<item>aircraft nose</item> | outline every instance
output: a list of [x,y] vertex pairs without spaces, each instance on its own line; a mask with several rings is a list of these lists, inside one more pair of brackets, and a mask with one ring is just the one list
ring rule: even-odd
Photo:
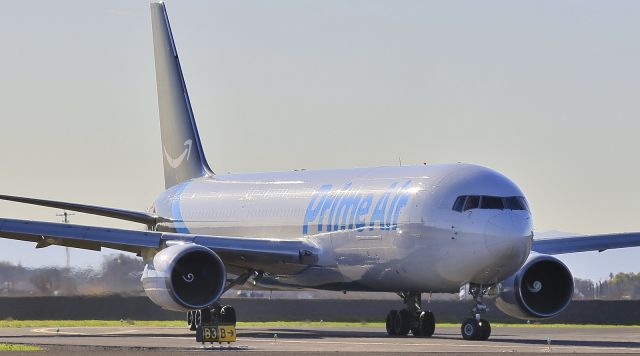
[[531,247],[532,225],[529,214],[521,211],[515,211],[505,210],[488,220],[485,229],[485,244],[489,253],[497,259],[504,260],[523,261],[529,253]]

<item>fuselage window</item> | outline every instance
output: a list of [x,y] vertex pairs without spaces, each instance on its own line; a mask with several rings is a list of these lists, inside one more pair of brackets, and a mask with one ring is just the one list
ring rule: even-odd
[[501,210],[504,209],[504,206],[502,198],[496,197],[487,196],[483,196],[482,199],[481,205],[481,209],[497,209]]
[[455,211],[462,212],[463,210],[464,205],[466,197],[467,196],[459,196],[456,200],[454,204],[452,209]]
[[479,207],[480,201],[480,196],[468,196],[466,200],[466,202],[464,206],[464,211],[470,210],[471,209],[475,209]]

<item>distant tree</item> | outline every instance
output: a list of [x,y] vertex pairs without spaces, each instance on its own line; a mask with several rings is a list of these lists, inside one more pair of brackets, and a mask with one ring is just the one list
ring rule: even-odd
[[42,269],[39,269],[31,275],[30,280],[31,284],[36,288],[41,295],[53,295],[56,290],[60,287],[62,278],[62,273],[60,270],[53,268],[46,268]]
[[590,299],[594,298],[595,285],[593,281],[588,279],[581,279],[576,277],[574,280],[574,290],[575,288],[574,298],[579,299]]
[[106,256],[102,264],[102,268],[100,280],[104,285],[105,290],[110,293],[137,293],[142,292],[140,277],[144,267],[144,264],[141,259],[123,254],[119,254],[112,256]]

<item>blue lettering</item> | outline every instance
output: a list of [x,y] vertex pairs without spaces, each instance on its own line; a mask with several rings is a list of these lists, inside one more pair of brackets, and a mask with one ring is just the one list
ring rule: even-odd
[[369,230],[372,231],[374,230],[375,224],[379,220],[379,225],[381,230],[385,230],[385,219],[387,204],[392,190],[396,187],[398,183],[394,182],[385,192],[378,201],[374,209],[369,226]]
[[347,193],[341,200],[336,211],[334,226],[334,231],[337,231],[339,227],[342,230],[353,229],[354,220],[356,215],[358,206],[361,196],[355,192],[352,191]]
[[364,217],[369,214],[369,211],[373,202],[373,194],[368,194],[360,200],[355,218],[355,226],[358,232],[363,231],[366,224]]
[[393,207],[390,210],[389,217],[393,216],[393,220],[390,229],[395,230],[397,229],[398,222],[400,210],[407,205],[410,197],[410,194],[404,191],[409,185],[412,181],[408,181],[400,188],[399,195],[400,197],[395,207]]
[[[325,200],[321,209],[320,208],[320,213],[319,217],[317,231],[322,233],[323,229],[323,224],[325,216],[327,210],[331,209],[335,202],[337,198],[337,192],[330,192]],[[327,231],[332,231],[330,230],[330,226],[331,225],[327,226]]]
[[[324,185],[320,187],[319,191],[314,192],[313,196],[306,210],[303,225],[303,234],[306,235],[308,234],[308,224],[316,219],[321,208],[323,206],[326,199],[326,193],[331,189],[332,185]],[[319,200],[317,204],[314,207],[314,203]]]
[[[349,189],[352,183],[347,183],[341,190],[336,192],[336,199],[333,204],[330,211],[327,224],[327,231],[338,231],[339,225],[339,221],[340,217],[339,215],[341,203],[347,199],[348,199]],[[335,225],[331,223],[335,221]]]

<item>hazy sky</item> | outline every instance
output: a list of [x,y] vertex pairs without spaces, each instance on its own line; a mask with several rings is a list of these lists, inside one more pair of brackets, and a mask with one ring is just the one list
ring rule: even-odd
[[[406,164],[461,161],[482,164],[498,170],[515,180],[527,195],[533,209],[536,231],[558,230],[579,233],[640,231],[638,139],[640,105],[640,1],[565,1],[180,1],[166,2],[204,146],[212,168],[218,173],[386,165]],[[148,1],[56,1],[5,1],[0,12],[0,98],[1,193],[145,210],[163,187],[149,9]],[[640,271],[640,248],[582,255],[567,259],[577,276],[603,278],[610,271]],[[64,264],[64,250],[56,247],[35,251],[32,244],[1,241],[0,257],[28,265]],[[0,202],[0,216],[55,221],[55,210]],[[131,227],[135,225],[88,216],[73,216],[74,223]],[[96,264],[100,254],[73,250],[73,265]]]

